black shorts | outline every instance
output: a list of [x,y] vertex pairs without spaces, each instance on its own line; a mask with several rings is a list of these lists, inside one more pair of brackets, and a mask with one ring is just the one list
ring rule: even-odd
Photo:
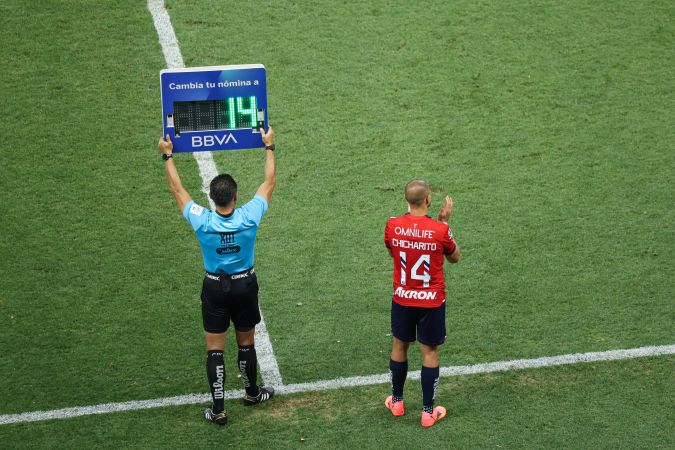
[[446,338],[445,315],[445,303],[438,307],[430,308],[404,306],[392,301],[391,314],[391,319],[392,335],[402,341],[409,342],[413,342],[417,339],[421,343],[430,346],[435,346],[443,344]]
[[229,275],[225,274],[215,274],[207,273],[203,281],[201,296],[203,324],[205,331],[212,333],[223,333],[229,328],[230,320],[234,323],[235,329],[239,331],[248,331],[261,321],[261,317],[258,302],[258,289],[257,277],[252,270],[244,277],[240,274]]

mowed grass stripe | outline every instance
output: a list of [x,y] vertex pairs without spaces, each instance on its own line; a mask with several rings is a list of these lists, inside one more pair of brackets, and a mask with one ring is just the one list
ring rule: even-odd
[[[603,352],[593,352],[528,359],[495,362],[465,366],[445,367],[441,368],[441,376],[446,377],[547,367],[571,364],[621,360],[675,354],[675,344],[667,345],[615,350]],[[81,416],[191,404],[205,403],[210,401],[210,394],[190,394],[165,398],[68,408],[50,411],[39,411],[17,414],[0,415],[0,425],[56,419],[65,419]],[[286,395],[298,393],[331,390],[343,388],[384,384],[389,382],[389,373],[369,376],[359,376],[280,386],[276,395]],[[243,390],[225,391],[225,399],[229,400],[243,397]],[[407,379],[419,380],[421,371],[410,371]]]
[[[382,254],[380,218],[400,209],[399,182],[413,172],[428,175],[438,189],[458,193],[457,232],[467,259],[449,277],[460,294],[449,317],[450,338],[443,351],[443,366],[672,342],[673,307],[672,204],[672,80],[673,4],[655,1],[622,5],[607,1],[544,5],[526,1],[488,4],[459,1],[449,15],[437,14],[440,2],[420,4],[432,17],[416,11],[389,17],[389,4],[373,2],[351,15],[358,20],[371,20],[375,37],[384,36],[391,47],[352,50],[358,29],[347,14],[333,14],[320,2],[303,4],[286,16],[284,1],[266,7],[274,17],[276,46],[253,48],[243,61],[263,61],[274,69],[274,124],[280,123],[280,186],[269,221],[261,231],[261,254],[274,256],[260,268],[273,309],[265,306],[285,377],[293,382],[372,373],[386,368],[390,269]],[[0,205],[4,214],[0,311],[4,413],[167,396],[204,389],[202,363],[191,359],[203,349],[194,288],[199,282],[197,249],[190,229],[181,225],[154,155],[159,114],[156,73],[164,64],[144,5],[133,1],[87,9],[87,2],[9,1],[0,5],[5,21],[0,29],[14,65],[2,75],[9,100],[0,107],[17,121],[6,136],[6,149],[16,149],[0,168],[7,201]],[[530,385],[518,384],[510,396],[484,390],[470,391],[459,405],[468,423],[478,424],[467,439],[480,439],[488,431],[507,441],[550,435],[551,427],[564,422],[573,435],[580,428],[632,448],[659,448],[649,443],[672,423],[672,411],[653,408],[672,398],[672,383],[649,383],[650,361],[640,360],[631,376],[621,370],[597,370],[594,386],[613,407],[589,411],[584,391],[573,385],[564,393],[582,400],[549,402],[522,394]],[[78,447],[125,442],[195,442],[195,433],[218,438],[191,406],[95,418],[16,425],[17,442],[46,446],[82,432],[89,435]],[[413,427],[393,426],[383,413],[363,420],[363,414],[383,407],[358,400],[331,403],[332,409],[312,422],[327,442],[392,442],[391,435]],[[173,2],[182,43],[192,40],[190,65],[218,63],[246,48],[234,42],[222,46],[223,20],[209,3]],[[429,109],[429,78],[441,73],[437,85],[454,108],[441,129],[453,129],[450,142],[438,138],[418,120]],[[355,72],[364,76],[371,95],[359,100],[385,115],[360,127],[343,120]],[[253,192],[260,161],[249,154],[218,154],[242,181],[242,192]],[[107,126],[108,112],[131,114],[137,134],[127,138]],[[198,193],[201,183],[192,157],[178,161],[191,192]],[[253,411],[279,433],[289,435],[274,405]],[[44,86],[49,95],[38,108],[22,108],[31,98],[28,86]],[[308,394],[280,399],[281,404],[347,396],[343,389],[330,395]],[[69,131],[87,115],[95,118],[82,143]],[[446,59],[442,71],[428,71],[419,61],[432,53]],[[256,426],[239,426],[242,445],[263,437]],[[584,447],[576,440],[529,446],[536,448]],[[392,111],[411,116],[415,134],[408,133]],[[431,433],[453,443],[456,432],[448,425]],[[114,429],[132,415],[135,435]],[[66,213],[90,209],[90,216],[63,222]],[[402,68],[420,74],[420,83],[407,83]],[[639,420],[615,421],[616,413],[626,410]],[[92,111],[74,99],[101,99]],[[330,107],[330,116],[310,103],[309,95],[321,97],[315,104]],[[13,20],[7,4],[28,10]],[[132,39],[139,22],[148,41]],[[87,242],[73,240],[81,229],[90,230]],[[331,61],[308,57],[307,49],[326,55]],[[390,64],[370,64],[374,52]],[[385,387],[357,390],[380,395]],[[43,214],[25,221],[29,208]],[[332,51],[324,46],[329,39],[341,46]],[[426,49],[417,38],[429,30],[428,36]],[[660,358],[657,365],[672,364],[672,358]],[[544,369],[536,374],[556,382]],[[232,376],[228,390],[241,384]],[[372,80],[387,90],[380,94]],[[114,425],[105,431],[97,422]]]
[[10,447],[18,449],[27,448],[221,448],[225,442],[229,448],[380,449],[384,448],[505,449],[559,449],[673,448],[675,436],[670,431],[673,420],[673,399],[672,370],[675,355],[601,363],[579,364],[520,371],[512,371],[443,379],[437,394],[438,403],[448,408],[448,415],[442,423],[427,431],[420,427],[421,394],[417,382],[406,383],[406,416],[393,418],[382,403],[389,389],[385,384],[278,397],[275,401],[251,409],[237,400],[225,402],[231,421],[226,427],[217,427],[202,420],[201,405],[188,405],[46,421],[14,424],[0,427],[0,434]]
[[[390,345],[391,261],[381,243],[387,217],[405,212],[401,186],[412,177],[428,178],[433,188],[433,214],[445,192],[455,196],[454,228],[464,261],[447,269],[449,338],[440,356],[443,367],[485,361],[636,347],[672,341],[673,242],[673,167],[672,86],[672,7],[663,2],[624,3],[610,2],[446,2],[435,0],[427,2],[353,2],[325,5],[321,2],[273,2],[263,10],[274,28],[274,40],[252,39],[248,25],[262,20],[260,11],[225,1],[219,9],[211,2],[167,2],[187,65],[207,65],[228,62],[262,62],[268,67],[269,115],[279,135],[279,173],[274,205],[260,230],[257,252],[267,323],[285,382],[294,383],[385,371]],[[220,152],[213,157],[251,192],[260,162],[250,153]],[[373,368],[373,357],[381,357],[380,369]]]
[[[180,47],[171,23],[170,17],[165,8],[163,0],[148,0],[147,7],[151,14],[167,64],[167,68],[184,68]],[[261,322],[256,328],[255,332],[256,348],[258,356],[258,365],[263,380],[267,385],[278,386],[282,385],[282,379],[264,319],[261,311]],[[211,180],[219,174],[211,152],[197,152],[192,154],[198,163],[200,176],[202,180],[202,191],[208,194]],[[215,209],[215,204],[209,196],[209,203],[212,209]]]
[[[162,162],[155,147],[161,132],[158,74],[164,63],[146,4],[128,0],[98,4],[76,0],[27,2],[11,0],[0,2],[0,36],[12,63],[0,75],[8,94],[0,104],[0,112],[10,118],[2,147],[11,151],[0,169],[0,182],[4,195],[0,208],[3,218],[0,228],[0,349],[0,377],[3,387],[0,413],[169,396],[176,392],[195,392],[204,386],[203,351],[198,297],[201,275],[199,249],[191,229],[181,219],[165,181]],[[196,162],[190,157],[177,161],[186,185],[201,186]],[[240,385],[235,378],[228,390]],[[192,194],[200,197],[198,186]]]

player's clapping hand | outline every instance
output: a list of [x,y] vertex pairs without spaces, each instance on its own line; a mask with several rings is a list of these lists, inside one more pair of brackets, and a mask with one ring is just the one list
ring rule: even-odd
[[171,154],[173,149],[173,144],[171,141],[169,133],[168,135],[167,133],[166,138],[160,138],[158,146],[160,153],[165,154]]
[[438,220],[442,222],[447,223],[452,215],[453,209],[453,201],[451,197],[447,196],[446,195],[445,202],[442,206],[440,211],[438,215]]

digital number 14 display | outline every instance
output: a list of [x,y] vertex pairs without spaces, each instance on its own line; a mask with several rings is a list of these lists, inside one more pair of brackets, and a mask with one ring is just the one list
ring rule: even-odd
[[258,129],[264,127],[264,110],[257,108],[257,101],[255,96],[247,97],[232,97],[219,100],[209,100],[174,102],[173,116],[176,135],[182,132],[215,130],[248,129]]

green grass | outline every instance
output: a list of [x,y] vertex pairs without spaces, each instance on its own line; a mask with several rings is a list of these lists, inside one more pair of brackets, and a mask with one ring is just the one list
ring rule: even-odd
[[[162,163],[154,149],[158,126],[158,68],[164,64],[155,31],[144,5],[135,1],[91,9],[81,2],[3,2],[0,11],[3,17],[2,38],[13,65],[1,75],[10,99],[0,106],[2,113],[13,118],[3,149],[1,183],[3,192],[2,213],[0,313],[0,346],[3,350],[0,369],[3,385],[12,387],[0,404],[0,412],[5,413],[196,391],[204,386],[196,379],[197,367],[186,371],[182,362],[203,348],[197,329],[184,325],[199,321],[197,285],[199,278],[190,230],[182,226],[164,184]],[[184,176],[189,184],[198,181],[197,165],[185,157]]]
[[[464,260],[447,271],[449,339],[441,353],[442,366],[673,343],[674,241],[673,141],[675,8],[668,2],[518,2],[350,2],[345,4],[270,2],[252,9],[233,2],[167,2],[186,65],[264,63],[268,68],[269,117],[278,135],[278,187],[259,233],[255,262],[261,284],[261,304],[285,383],[386,372],[390,342],[388,321],[392,267],[381,242],[385,219],[403,212],[402,185],[413,176],[427,178],[433,187],[435,209],[446,192],[455,198],[454,228]],[[202,392],[206,389],[198,296],[202,267],[197,241],[173,204],[155,146],[161,132],[158,73],[165,63],[145,2],[7,1],[0,4],[0,38],[9,64],[0,75],[4,93],[0,114],[7,119],[0,151],[0,215],[0,346],[1,414]],[[458,394],[464,412],[456,434],[457,419],[437,435],[456,447],[655,447],[668,440],[663,422],[673,398],[667,382],[672,357],[602,365],[526,372],[540,381],[523,387],[519,373],[451,380],[441,394]],[[266,442],[256,431],[258,422],[278,431],[290,447],[304,430],[322,429],[322,434],[308,434],[303,446],[374,445],[395,432],[403,443],[420,435],[413,418],[398,430],[380,411],[385,388],[378,387],[291,396],[251,414],[233,405],[234,427],[216,433],[199,422],[196,406],[0,427],[0,441],[59,447],[90,446],[82,440],[91,426],[97,443],[106,446],[199,446],[193,434]],[[219,168],[238,179],[242,201],[253,195],[263,176],[260,152],[222,152],[214,155]],[[175,157],[184,183],[197,200],[206,204],[196,164],[190,154]],[[574,401],[553,396],[558,377],[579,371],[595,379],[561,387]],[[227,389],[236,389],[233,343],[229,343]],[[583,400],[590,396],[598,407],[590,411]],[[353,412],[370,411],[368,421]]]
[[[448,323],[452,332],[442,363],[450,364],[671,342],[673,335],[673,190],[671,185],[673,128],[672,48],[666,39],[673,34],[673,9],[662,2],[625,6],[596,1],[593,6],[523,1],[500,5],[490,2],[440,2],[380,4],[352,2],[324,10],[323,3],[271,4],[264,9],[274,29],[273,42],[251,41],[244,28],[233,24],[230,7],[208,11],[172,1],[171,12],[187,65],[208,64],[261,61],[269,67],[270,117],[280,135],[280,184],[258,245],[258,265],[270,291],[265,306],[270,333],[280,339],[276,351],[283,374],[289,382],[316,379],[324,372],[342,375],[373,373],[372,357],[387,351],[390,264],[380,243],[386,217],[403,212],[402,183],[415,176],[429,179],[439,200],[446,192],[454,195],[457,206],[453,223],[465,260],[447,273],[451,294]],[[249,156],[217,155],[219,166],[251,181]],[[238,24],[259,21],[260,10],[237,10]],[[317,353],[334,355],[330,360],[313,357]],[[226,34],[217,24],[228,23]]]
[[[225,445],[235,448],[430,448],[599,448],[671,448],[675,443],[668,426],[674,420],[672,404],[675,398],[672,382],[673,358],[669,357],[573,366],[446,379],[437,396],[448,409],[448,417],[427,431],[419,425],[421,401],[418,382],[408,382],[406,389],[406,416],[394,419],[382,404],[388,388],[381,386],[279,397],[271,403],[254,408],[245,407],[238,401],[225,402],[231,422],[225,427],[217,427],[201,420],[198,406],[175,407],[6,426],[1,431],[14,448],[28,448],[38,443],[41,448],[202,448]],[[29,434],[30,442],[22,441]]]

